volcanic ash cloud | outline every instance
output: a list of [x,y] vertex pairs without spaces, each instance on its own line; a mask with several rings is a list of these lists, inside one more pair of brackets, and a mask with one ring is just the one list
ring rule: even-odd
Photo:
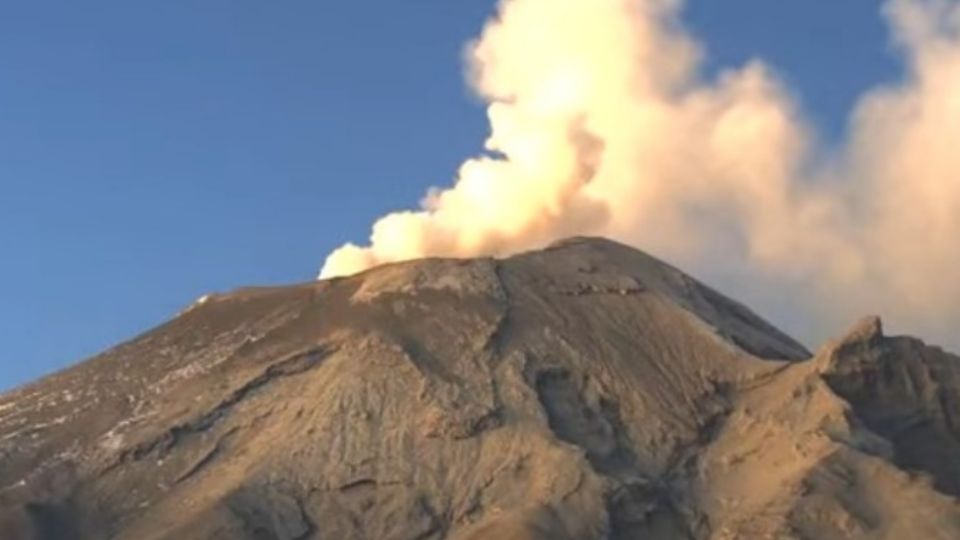
[[604,235],[647,249],[694,270],[724,268],[756,286],[790,288],[812,318],[828,326],[866,311],[896,315],[893,321],[931,337],[957,341],[954,330],[960,318],[960,4],[954,0],[891,0],[884,9],[908,70],[904,83],[867,91],[851,115],[849,140],[823,153],[786,87],[763,62],[754,61],[706,81],[701,75],[702,46],[684,30],[679,19],[680,2],[672,0],[505,0],[468,53],[472,86],[487,103],[491,132],[484,154],[464,162],[452,187],[429,191],[418,210],[390,214],[375,222],[368,246],[345,245],[330,255],[320,274],[324,278],[351,274],[378,264],[427,256],[504,255],[572,235]]

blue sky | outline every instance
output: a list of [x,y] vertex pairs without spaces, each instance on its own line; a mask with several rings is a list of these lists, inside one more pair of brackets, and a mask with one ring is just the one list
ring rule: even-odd
[[[82,359],[165,320],[203,293],[250,285],[311,280],[328,251],[347,240],[363,241],[376,215],[414,205],[428,185],[447,184],[461,160],[479,150],[487,130],[482,108],[462,83],[461,46],[478,31],[495,4],[490,0],[417,0],[410,2],[343,2],[236,0],[130,2],[37,0],[32,2],[0,2],[0,388],[7,388]],[[875,0],[776,2],[765,0],[692,0],[686,10],[686,22],[710,48],[708,74],[758,55],[775,66],[828,140],[840,137],[849,107],[863,89],[900,76]]]

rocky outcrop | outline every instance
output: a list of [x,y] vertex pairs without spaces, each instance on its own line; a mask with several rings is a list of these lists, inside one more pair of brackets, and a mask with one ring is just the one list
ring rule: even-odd
[[846,338],[827,347],[820,355],[823,376],[833,390],[849,402],[858,416],[871,430],[893,443],[895,463],[906,469],[928,472],[938,489],[955,496],[960,495],[960,358],[910,337],[885,337],[878,317],[863,320]]
[[956,467],[949,457],[957,445],[958,358],[908,338],[886,338],[873,320],[814,355],[744,307],[646,254],[602,239],[576,239],[508,259],[426,260],[387,266],[354,277],[282,288],[250,289],[208,297],[165,325],[89,361],[0,398],[0,537],[19,539],[499,539],[663,539],[960,537]]

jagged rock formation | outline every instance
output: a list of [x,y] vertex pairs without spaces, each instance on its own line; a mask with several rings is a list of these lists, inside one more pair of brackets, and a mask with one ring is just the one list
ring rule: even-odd
[[814,356],[745,308],[645,254],[605,240],[577,239],[504,260],[425,260],[383,267],[355,277],[283,288],[246,290],[208,298],[161,327],[78,366],[0,397],[0,537],[6,539],[518,539],[842,539],[960,539],[960,359],[912,339],[884,337],[877,320],[868,320]]

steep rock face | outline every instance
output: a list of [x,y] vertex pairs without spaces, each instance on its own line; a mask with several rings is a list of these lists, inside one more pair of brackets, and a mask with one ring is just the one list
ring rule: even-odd
[[0,397],[0,537],[32,539],[361,539],[902,538],[908,532],[928,538],[960,538],[960,515],[949,464],[913,450],[901,426],[918,413],[938,436],[956,439],[957,359],[909,340],[879,337],[861,329],[809,360],[809,352],[742,306],[643,253],[600,239],[577,239],[504,260],[426,260],[383,267],[354,277],[285,288],[245,290],[211,297],[159,328],[78,366]]
[[960,495],[960,358],[912,338],[884,336],[879,319],[871,318],[863,321],[844,339],[828,347],[821,355],[824,364],[823,375],[834,391],[848,401],[869,428],[893,443],[895,462],[905,468],[925,471],[931,474],[938,489],[955,496]]

